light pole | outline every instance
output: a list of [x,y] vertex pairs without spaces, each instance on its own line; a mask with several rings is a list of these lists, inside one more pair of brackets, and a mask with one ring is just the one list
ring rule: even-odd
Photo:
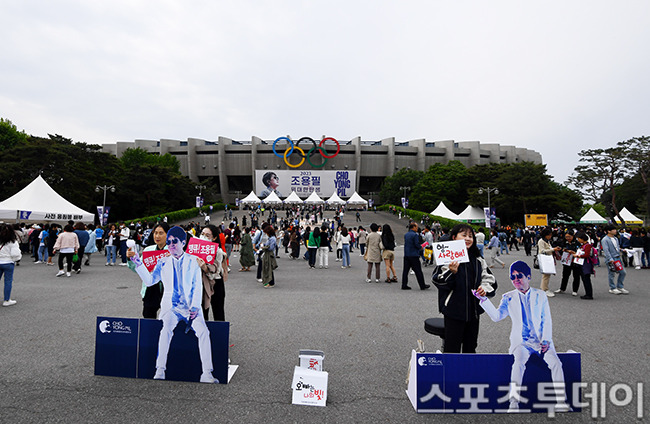
[[202,194],[202,189],[206,189],[208,187],[204,185],[196,185],[195,188],[199,190],[199,196],[203,195]]
[[404,190],[404,195],[403,197],[405,200],[402,205],[404,209],[405,208],[406,210],[406,191],[409,190],[410,192],[411,188],[410,186],[402,186],[401,185],[400,190]]
[[[495,195],[499,195],[499,191],[498,188],[494,187],[495,188],[487,187],[488,188],[479,187],[478,192],[479,194],[483,194],[484,191],[487,192],[488,198],[488,210],[490,214],[491,214],[491,200],[490,195],[493,191]],[[491,220],[491,215],[490,216],[490,222]]]
[[101,186],[97,185],[95,189],[96,193],[103,189],[104,194],[103,197],[102,211],[102,215],[100,218],[100,225],[105,225],[104,220],[104,216],[106,215],[105,210],[106,199],[107,191],[110,190],[111,192],[115,192],[115,187],[114,185],[108,186],[107,185]]

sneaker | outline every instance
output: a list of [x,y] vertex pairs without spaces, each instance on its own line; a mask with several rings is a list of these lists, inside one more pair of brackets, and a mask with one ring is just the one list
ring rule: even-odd
[[47,264],[48,266],[52,266],[55,264],[51,262],[48,262]]
[[154,376],[153,379],[160,380],[165,380],[165,370],[161,368],[157,368]]
[[578,293],[574,291],[573,293],[572,291],[572,296],[577,296],[578,294]]
[[62,270],[60,270],[56,275],[56,277],[59,277],[64,275],[66,273]]
[[114,262],[109,265],[111,266],[115,266],[115,262]]
[[35,264],[40,264],[44,262],[41,261],[36,261]]
[[409,273],[411,275],[415,275],[415,272],[412,270],[410,270]]
[[214,384],[214,383],[218,384],[220,382],[215,378],[213,377],[211,372],[203,372],[200,378],[200,382],[203,383],[210,383]]
[[118,265],[123,266],[128,266],[127,263],[121,263]]
[[591,296],[583,295],[585,296],[580,296],[581,299],[589,300],[593,300],[593,297]]
[[629,294],[629,291],[628,290],[623,288],[620,288],[618,289],[621,294]]
[[261,283],[263,281],[260,277],[258,280],[257,278],[257,282]]
[[376,283],[380,283],[380,280],[378,279],[375,280]]
[[366,281],[366,283],[371,283],[371,279],[369,278],[367,278]]
[[425,284],[422,288],[421,286],[421,290],[426,290],[430,288],[431,286],[429,284]]
[[11,306],[17,303],[15,300],[10,300],[12,299],[3,302],[3,307]]
[[548,290],[546,292],[545,290],[545,294],[548,296],[546,297],[554,297],[555,295],[552,291]]
[[82,271],[79,269],[78,268],[75,272],[77,273],[75,274],[78,274]]
[[611,289],[610,288],[609,293],[617,295],[621,294],[621,291],[618,289]]
[[66,276],[69,277],[71,276],[71,273],[70,272],[66,272]]
[[636,266],[635,268],[636,270],[640,270],[642,268],[640,266]]
[[401,289],[404,290],[411,290],[412,288],[408,286],[402,286]]
[[345,269],[347,267],[345,266],[341,266],[341,268]]
[[564,293],[565,291],[566,290],[558,289],[553,292],[559,294],[561,293]]
[[106,266],[110,266],[110,264],[108,262],[104,265]]

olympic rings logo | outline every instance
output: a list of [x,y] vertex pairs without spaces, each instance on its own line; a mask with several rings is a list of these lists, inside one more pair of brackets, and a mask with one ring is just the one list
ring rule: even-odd
[[[321,140],[319,144],[316,144],[315,140],[309,137],[303,137],[295,143],[288,137],[279,137],[274,142],[272,148],[274,154],[281,159],[291,168],[297,168],[304,164],[305,160],[314,168],[321,168],[325,166],[328,160],[328,159],[336,157],[340,151],[340,145],[338,141],[332,137],[328,137]],[[323,146],[324,142],[328,140],[333,141],[337,144],[337,149],[335,153],[330,156]],[[284,154],[279,154],[276,150],[276,144],[281,140],[286,140],[291,146],[285,150]],[[296,165],[289,162],[289,157],[293,154],[294,150],[298,151],[301,159]],[[316,152],[318,152],[324,159],[322,164],[318,165],[311,162],[311,158]],[[311,142],[313,146],[306,154],[303,149],[299,147],[299,144],[304,141]]]

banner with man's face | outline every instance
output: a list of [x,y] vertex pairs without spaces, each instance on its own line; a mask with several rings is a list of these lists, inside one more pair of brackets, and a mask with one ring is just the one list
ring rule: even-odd
[[279,170],[275,171],[259,170],[255,170],[255,192],[257,196],[263,199],[269,195],[273,191],[282,199],[288,197],[293,190],[301,198],[306,198],[314,192],[324,199],[328,198],[335,193],[342,198],[349,198],[356,190],[356,171],[295,170]]

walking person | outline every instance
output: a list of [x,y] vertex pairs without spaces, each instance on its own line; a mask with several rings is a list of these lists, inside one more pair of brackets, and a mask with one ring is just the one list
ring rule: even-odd
[[321,270],[323,268],[328,269],[328,257],[330,249],[330,237],[327,225],[323,224],[320,231],[320,242],[317,254],[318,258],[318,265]]
[[394,261],[395,257],[394,250],[396,245],[394,235],[389,224],[384,224],[382,228],[381,240],[383,248],[382,256],[386,269],[386,283],[397,283],[398,281],[397,275],[394,266]]
[[[617,295],[624,294],[629,294],[629,290],[625,289],[623,283],[627,274],[622,264],[621,252],[617,236],[617,229],[612,224],[608,224],[603,228],[607,235],[601,239],[601,246],[606,259],[608,270],[609,293]],[[616,285],[614,280],[617,277]]]
[[244,227],[244,234],[241,239],[240,260],[241,269],[238,271],[242,272],[246,272],[250,271],[251,266],[255,265],[255,260],[254,253],[250,231],[250,227]]
[[[73,257],[78,251],[80,246],[77,234],[74,233],[74,227],[69,224],[64,227],[64,231],[59,236],[54,247],[54,252],[59,251],[59,258],[58,260],[59,270],[55,277],[58,277],[65,275],[70,278],[71,274]],[[63,264],[65,258],[67,265],[67,272],[64,272],[64,266]]]
[[338,237],[337,244],[341,246],[342,264],[341,268],[351,268],[350,259],[350,246],[351,238],[349,233],[346,227],[342,227],[340,233]]
[[499,264],[505,269],[505,263],[498,258],[499,250],[499,241],[498,234],[496,230],[491,231],[492,236],[488,245],[487,248],[490,252],[490,267],[494,266],[495,262]]
[[420,242],[420,238],[417,232],[418,230],[418,224],[412,221],[409,225],[409,230],[404,237],[405,242],[404,247],[404,266],[402,274],[402,290],[408,290],[412,289],[408,285],[408,280],[409,270],[413,269],[417,280],[421,290],[425,290],[431,287],[429,284],[425,284],[420,262],[421,253],[423,249]]
[[275,231],[272,225],[265,226],[264,232],[266,236],[266,240],[261,247],[262,265],[262,282],[264,288],[275,288],[274,271],[278,266],[275,257],[275,252],[277,244]]
[[[308,234],[307,247],[308,259],[309,269],[315,269],[316,259],[317,252],[320,246],[320,227],[315,227],[313,231]],[[307,236],[307,234],[304,235]]]
[[77,222],[74,226],[74,233],[78,236],[79,247],[77,253],[77,261],[73,262],[73,269],[78,275],[81,271],[81,267],[86,245],[87,245],[90,239],[90,236],[86,230],[86,226],[81,222]]
[[17,302],[11,299],[11,294],[15,267],[15,263],[21,259],[22,255],[16,233],[11,226],[4,223],[0,225],[0,280],[4,274],[4,294],[3,307],[15,305]]
[[[593,300],[593,292],[591,280],[591,276],[593,273],[593,247],[589,242],[589,238],[586,233],[582,232],[576,233],[576,238],[580,244],[580,247],[577,252],[573,255],[575,259],[582,262],[580,265],[581,277],[585,290],[585,295],[580,297],[582,299],[589,300]],[[576,293],[579,287],[574,286],[573,289]]]
[[[553,247],[551,244],[552,231],[548,228],[544,228],[541,232],[539,240],[537,244],[537,253],[542,255],[553,256],[555,252],[561,250],[561,247]],[[554,297],[555,295],[549,288],[550,278],[552,274],[542,273],[542,277],[541,281],[540,288],[549,297]],[[563,289],[559,289],[554,292],[559,293],[563,292]]]
[[371,283],[372,270],[374,266],[375,269],[375,282],[380,283],[380,266],[382,259],[381,251],[382,247],[381,237],[378,232],[379,226],[375,223],[371,223],[370,228],[371,232],[368,234],[366,244],[367,250],[364,257],[367,262],[367,274],[366,283]]
[[98,252],[97,245],[97,240],[95,230],[95,226],[92,224],[88,224],[88,230],[89,238],[84,250],[84,255],[86,259],[84,263],[85,267],[90,265],[90,258],[92,254]]

